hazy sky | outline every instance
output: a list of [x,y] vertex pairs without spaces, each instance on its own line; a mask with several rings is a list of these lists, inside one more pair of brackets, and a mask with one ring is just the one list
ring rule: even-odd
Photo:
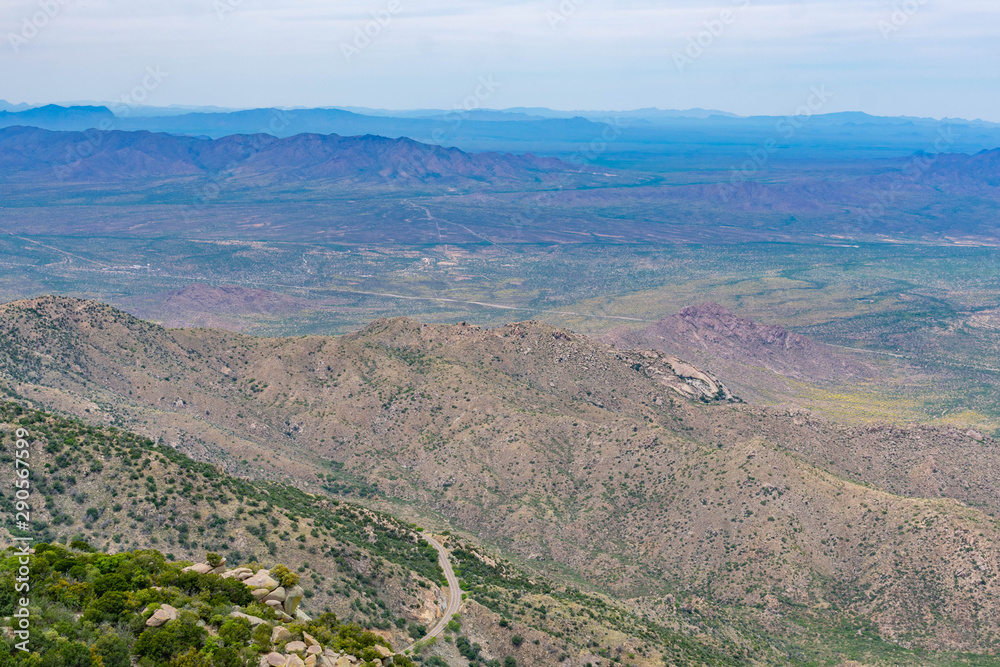
[[[729,0],[721,2],[622,0],[463,0],[0,0],[0,98],[13,102],[128,99],[156,105],[187,104],[231,106],[363,106],[393,108],[453,108],[479,89],[482,107],[545,106],[562,109],[601,109],[709,107],[745,114],[789,114],[804,103],[815,85],[833,94],[822,111],[860,110],[887,115],[952,116],[1000,121],[1000,2],[994,0]],[[355,39],[367,28],[374,38]],[[384,26],[372,23],[380,12]],[[496,83],[486,89],[480,78]]]

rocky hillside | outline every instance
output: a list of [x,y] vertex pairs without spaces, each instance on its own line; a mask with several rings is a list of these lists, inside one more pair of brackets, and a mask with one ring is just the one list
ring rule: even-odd
[[[289,487],[249,483],[223,475],[211,466],[195,462],[167,447],[117,429],[99,428],[29,410],[9,402],[0,407],[0,426],[3,430],[5,478],[13,474],[13,448],[17,428],[28,429],[31,455],[42,467],[32,479],[35,498],[31,531],[17,531],[7,516],[5,531],[48,542],[82,540],[101,550],[111,552],[151,548],[164,550],[169,561],[195,560],[212,551],[231,563],[289,563],[303,580],[307,608],[318,614],[326,610],[380,632],[399,646],[411,641],[407,627],[430,624],[437,619],[442,576],[434,549],[422,541],[411,526],[365,508],[318,499]],[[12,492],[3,491],[6,500],[13,503]]]
[[6,641],[0,644],[0,662],[7,664],[70,665],[74,667],[141,667],[195,665],[210,667],[254,665],[277,667],[412,667],[414,663],[405,656],[394,654],[383,637],[337,620],[333,614],[321,614],[314,619],[298,609],[296,619],[259,601],[260,584],[279,584],[269,574],[297,581],[297,577],[281,565],[241,580],[243,567],[232,570],[219,567],[210,573],[172,563],[155,549],[114,554],[95,553],[84,541],[74,541],[68,550],[60,545],[38,544],[30,557],[35,577],[34,609],[10,594],[17,579],[19,555],[8,551],[0,562],[0,579],[5,585],[0,605],[8,616],[24,610],[34,611],[35,632],[23,638],[9,626],[3,628]]
[[[659,665],[667,655],[678,665],[735,664],[731,656],[751,651],[757,664],[782,664],[786,657],[778,642],[759,643],[745,621],[718,608],[701,618],[687,618],[675,610],[667,622],[656,622],[621,603],[532,575],[468,540],[439,536],[448,546],[467,595],[458,614],[447,621],[441,641],[419,641],[441,617],[442,575],[434,550],[420,540],[418,528],[371,509],[278,485],[235,479],[164,446],[119,429],[98,427],[7,403],[0,405],[0,427],[6,452],[0,460],[12,472],[17,429],[23,429],[31,459],[42,466],[33,476],[34,510],[30,530],[19,530],[8,515],[0,533],[56,544],[48,553],[67,556],[61,545],[68,545],[84,563],[95,548],[122,564],[134,556],[174,572],[237,579],[250,588],[240,607],[225,610],[223,616],[244,619],[253,630],[262,622],[271,626],[269,642],[255,637],[257,652],[280,652],[286,665],[297,652],[308,665],[309,644],[299,623],[333,623],[331,615],[356,628],[348,634],[357,639],[362,627],[387,645],[429,664],[467,665],[471,654],[485,667],[494,667],[510,657],[518,664],[540,664],[554,660],[575,667],[609,656],[637,655],[634,665]],[[137,594],[125,605],[130,613],[144,615],[133,631],[164,626],[185,615],[185,602],[175,595]],[[84,628],[66,641],[89,640],[104,657],[105,645],[132,645],[137,637],[87,623],[86,606],[101,597],[96,594],[77,599],[78,612],[84,612]],[[11,586],[0,591],[0,615],[11,615]],[[336,649],[321,641],[322,652],[338,667]],[[223,622],[206,618],[216,635]],[[13,493],[4,492],[5,502],[13,502]],[[198,582],[188,578],[186,591]],[[287,645],[300,639],[305,646]]]
[[704,367],[710,368],[727,379],[741,395],[758,400],[794,402],[803,382],[824,386],[857,383],[872,383],[882,380],[883,374],[875,364],[861,360],[850,352],[818,342],[775,325],[762,325],[747,318],[739,317],[717,303],[688,307],[643,329],[618,328],[601,338],[622,348],[652,349],[681,355]]
[[[739,404],[715,377],[659,352],[626,351],[538,323],[520,323],[488,331],[469,326],[431,326],[404,320],[381,321],[343,338],[261,339],[205,330],[165,330],[96,303],[47,298],[7,305],[0,313],[1,364],[12,394],[93,420],[125,424],[238,474],[368,497],[368,502],[437,513],[455,530],[490,543],[532,569],[629,601],[633,611],[665,625],[671,622],[677,601],[694,595],[721,610],[726,604],[790,638],[848,622],[865,637],[939,649],[994,650],[1000,613],[996,600],[1000,534],[992,515],[1000,506],[990,475],[999,468],[996,443],[980,435],[941,429],[879,429],[831,424],[802,415]],[[933,464],[925,471],[927,447],[935,452]],[[866,448],[859,464],[857,442]]]

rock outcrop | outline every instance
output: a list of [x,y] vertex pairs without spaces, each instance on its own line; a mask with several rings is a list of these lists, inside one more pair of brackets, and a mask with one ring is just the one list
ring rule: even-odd
[[[261,602],[273,609],[280,623],[290,623],[294,621],[309,621],[310,617],[300,607],[306,591],[295,580],[288,578],[288,570],[280,566],[270,569],[261,569],[256,572],[246,567],[227,569],[224,560],[214,567],[207,563],[196,563],[181,570],[207,574],[216,574],[222,578],[234,578],[246,585],[256,601]],[[259,667],[354,667],[361,662],[357,656],[341,653],[323,645],[311,635],[302,631],[301,639],[286,626],[278,624],[271,629],[271,642],[276,649],[260,656]],[[177,610],[167,605],[155,610],[146,623],[149,627],[159,627],[177,618]],[[373,648],[380,657],[372,662],[379,666],[392,664],[393,652],[385,646],[377,645]],[[237,610],[230,613],[231,617],[243,619],[255,627],[268,622],[263,618]],[[287,586],[282,585],[283,575],[286,579]]]

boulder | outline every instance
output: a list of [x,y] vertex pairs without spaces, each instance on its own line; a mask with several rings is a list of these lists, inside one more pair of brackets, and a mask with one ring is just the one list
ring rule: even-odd
[[275,609],[276,614],[277,614],[279,619],[287,623],[291,623],[296,620],[290,616],[279,609]]
[[304,622],[308,622],[313,619],[300,608],[295,611],[294,618],[296,620]]
[[277,644],[288,641],[292,636],[289,630],[283,626],[274,626],[272,630],[271,639],[272,643]]
[[282,608],[282,603],[278,601],[274,600],[266,600],[264,603],[268,606],[277,611]]
[[306,651],[307,655],[318,655],[322,653],[322,647],[318,645],[308,645]]
[[352,667],[353,663],[349,660],[348,656],[339,657],[335,663],[335,667]]
[[186,570],[193,571],[199,574],[206,574],[210,572],[213,568],[209,565],[205,563],[197,563],[184,569]]
[[177,610],[171,606],[163,604],[160,609],[156,610],[150,618],[146,622],[147,627],[159,627],[172,620],[177,619]]
[[305,663],[299,656],[295,655],[290,655],[286,664],[286,667],[305,667]]
[[304,663],[305,667],[317,667],[318,660],[316,655],[309,655],[305,658]]
[[285,647],[286,651],[297,653],[303,653],[307,650],[307,646],[304,642],[295,640],[297,641],[288,642]]
[[320,643],[312,636],[309,633],[303,632],[303,639],[307,646],[320,646]]
[[253,589],[250,594],[258,601],[263,600],[270,592],[265,588],[261,588],[257,589]]
[[286,596],[284,600],[284,611],[288,614],[293,616],[295,612],[302,600],[304,595],[304,589],[298,585],[290,587],[286,592]]
[[263,599],[265,602],[273,600],[283,603],[286,598],[286,591],[283,587],[279,587],[268,593]]
[[380,658],[386,658],[390,657],[395,654],[388,648],[377,644],[373,646],[373,647],[376,652],[379,653]]
[[267,570],[262,569],[252,576],[244,580],[243,583],[249,587],[257,589],[263,588],[271,591],[275,589],[279,586],[279,582],[272,578]]
[[272,652],[266,655],[267,664],[271,667],[283,667],[286,663],[286,656],[276,652]]
[[227,570],[222,573],[222,579],[228,579],[232,578],[235,579],[239,579],[241,574],[245,574],[248,577],[253,574],[253,570],[247,567],[238,567],[231,570]]
[[254,628],[265,621],[258,617],[235,611],[230,613],[230,616],[236,618],[242,618],[248,620]]

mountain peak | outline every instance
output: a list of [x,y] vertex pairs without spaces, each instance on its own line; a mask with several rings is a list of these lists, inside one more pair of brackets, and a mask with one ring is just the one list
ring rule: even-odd
[[[55,169],[63,180],[78,182],[129,182],[144,178],[225,178],[252,187],[273,184],[334,181],[349,184],[392,184],[461,186],[500,183],[554,183],[568,174],[580,174],[579,168],[552,158],[494,153],[468,153],[457,149],[425,144],[407,138],[395,139],[372,135],[353,136],[302,134],[280,139],[269,135],[232,135],[217,139],[177,136],[163,133],[114,131],[60,132],[24,127],[0,128],[0,170],[4,180],[21,181],[36,179],[43,173],[49,179]],[[73,150],[85,142],[94,149],[81,156]],[[67,163],[66,155],[78,156]]]

